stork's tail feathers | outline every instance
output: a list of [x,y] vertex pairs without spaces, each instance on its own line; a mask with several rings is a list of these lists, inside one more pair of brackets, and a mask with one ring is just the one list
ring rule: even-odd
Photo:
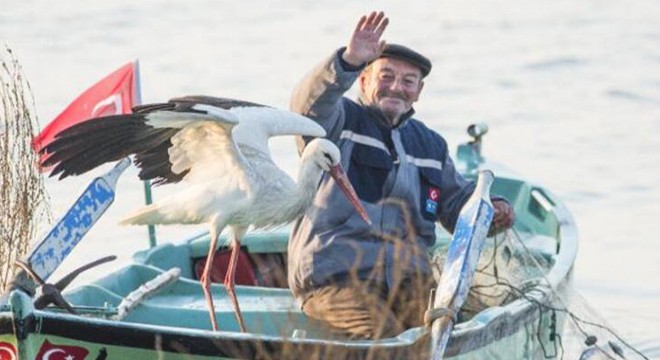
[[147,225],[164,224],[162,215],[160,217],[159,207],[154,204],[142,208],[130,214],[121,220],[120,219],[119,225]]
[[195,214],[190,214],[180,207],[174,208],[165,204],[161,203],[159,204],[152,204],[139,209],[120,220],[119,225],[160,225],[177,224],[181,225],[186,224],[199,224],[205,221],[205,219]]

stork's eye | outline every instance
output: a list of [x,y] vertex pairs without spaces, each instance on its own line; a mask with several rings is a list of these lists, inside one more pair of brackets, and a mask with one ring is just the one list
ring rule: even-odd
[[331,164],[333,161],[333,160],[329,153],[323,153],[323,155]]

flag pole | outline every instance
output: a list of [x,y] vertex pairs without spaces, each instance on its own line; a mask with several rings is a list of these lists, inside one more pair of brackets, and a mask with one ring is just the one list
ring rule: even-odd
[[[135,74],[134,81],[135,81],[134,104],[137,105],[142,105],[141,92],[141,86],[139,66],[139,59],[134,61]],[[149,180],[144,180],[143,183],[145,198],[145,204],[149,205],[153,203],[152,196],[151,185]],[[150,224],[146,227],[148,227],[148,231],[149,243],[150,247],[155,247],[157,244],[156,234],[155,230],[155,226]]]

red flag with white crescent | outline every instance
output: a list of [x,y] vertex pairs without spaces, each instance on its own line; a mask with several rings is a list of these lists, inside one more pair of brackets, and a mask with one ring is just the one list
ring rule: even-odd
[[[104,78],[82,93],[33,139],[34,150],[39,151],[53,140],[57,133],[75,124],[97,117],[132,113],[132,106],[139,104],[138,69],[137,62],[131,62],[123,66]],[[45,154],[41,159],[42,161],[49,156]]]
[[87,355],[88,355],[89,351],[85,348],[77,346],[65,345],[58,345],[50,343],[48,340],[45,340],[40,349],[36,357],[36,360],[84,360]]

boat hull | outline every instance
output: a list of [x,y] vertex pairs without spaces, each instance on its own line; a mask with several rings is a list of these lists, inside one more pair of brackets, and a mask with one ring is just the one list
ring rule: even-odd
[[[34,310],[30,310],[29,298],[21,293],[22,299],[13,303],[25,307],[26,315],[20,319],[7,316],[9,312],[0,313],[0,343],[14,344],[18,354],[17,359],[38,359],[49,349],[63,348],[67,351],[76,350],[85,352],[85,359],[292,359],[320,359],[333,358],[354,359],[375,358],[398,359],[402,358],[415,359],[428,358],[430,333],[424,328],[412,329],[394,339],[387,339],[380,342],[362,341],[328,341],[267,336],[240,335],[234,332],[220,332],[149,326],[89,318]],[[465,331],[453,334],[450,339],[445,358],[458,359],[510,358],[525,359],[556,354],[556,347],[543,330],[550,328],[552,314],[545,312],[540,315],[536,309],[527,308],[515,317],[500,315],[498,320],[490,320],[488,325],[478,331]]]

